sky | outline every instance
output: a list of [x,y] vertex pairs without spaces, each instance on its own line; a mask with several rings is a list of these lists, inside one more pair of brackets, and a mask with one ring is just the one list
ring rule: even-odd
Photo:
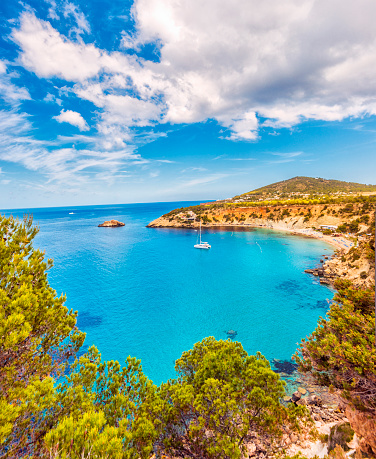
[[0,1],[0,209],[164,201],[221,199],[243,193],[267,184],[300,175],[376,184],[376,10],[375,0],[231,0],[90,0],[23,0]]

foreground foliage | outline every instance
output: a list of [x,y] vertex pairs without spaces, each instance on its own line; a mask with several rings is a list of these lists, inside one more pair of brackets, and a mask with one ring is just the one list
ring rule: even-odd
[[83,343],[84,335],[75,328],[76,314],[64,307],[65,297],[56,298],[56,293],[49,285],[47,279],[47,270],[52,267],[52,260],[45,261],[43,252],[34,249],[32,243],[38,229],[32,226],[32,218],[27,218],[21,223],[11,218],[0,218],[0,427],[0,442],[8,457],[33,450],[50,427],[61,408],[55,406],[54,380],[63,374],[69,359],[74,357]]
[[[154,453],[160,456],[164,454],[182,458],[225,459],[245,457],[248,443],[262,444],[269,453],[281,449],[282,436],[292,430],[298,430],[309,421],[303,407],[285,406],[279,403],[284,394],[284,385],[262,354],[249,356],[239,343],[207,338],[182,355],[176,362],[177,377],[157,387],[143,373],[140,361],[128,356],[123,367],[116,361],[102,362],[100,352],[94,347],[81,356],[80,351],[85,336],[76,327],[76,314],[64,306],[65,297],[58,297],[48,283],[47,272],[52,266],[52,260],[45,261],[44,254],[32,247],[37,231],[29,217],[20,223],[12,218],[0,218],[0,458],[106,458],[147,459]],[[357,408],[376,414],[376,358],[374,337],[375,321],[373,291],[356,289],[347,281],[337,281],[338,292],[326,318],[320,320],[317,328],[309,338],[302,342],[296,358],[302,370],[312,372],[320,383],[340,388],[344,397]]]
[[33,227],[31,218],[26,218],[21,222],[0,216],[0,457],[7,458],[149,458],[153,452],[160,454],[166,453],[183,458],[241,458],[247,441],[262,437],[271,449],[278,447],[281,436],[288,429],[298,430],[302,422],[307,422],[303,407],[284,407],[279,400],[284,394],[283,384],[262,355],[249,356],[239,343],[208,338],[196,345],[176,362],[177,378],[157,387],[143,374],[140,361],[128,356],[124,368],[116,361],[103,362],[97,349],[93,347],[83,355],[78,355],[85,336],[76,327],[76,314],[64,306],[65,297],[56,298],[56,292],[48,285],[47,272],[52,266],[52,260],[45,261],[43,252],[34,249],[32,243],[39,229]]
[[320,319],[317,328],[307,340],[303,340],[295,357],[302,371],[311,372],[320,384],[334,387],[342,390],[342,396],[358,409],[368,411],[376,416],[376,361],[375,338],[375,295],[373,289],[364,290],[352,287],[350,282],[342,280],[336,282],[337,293],[325,319]]
[[302,422],[306,415],[304,408],[291,405],[287,408],[280,404],[280,399],[284,394],[284,384],[276,373],[272,371],[268,361],[259,353],[255,356],[249,356],[238,342],[227,341],[216,341],[212,336],[196,344],[192,350],[185,352],[177,362],[175,369],[180,377],[160,386],[158,394],[162,402],[161,409],[156,415],[163,428],[156,442],[159,449],[175,457],[208,458],[241,458],[246,449],[246,443],[261,439],[270,451],[278,447],[283,433],[288,430],[299,430],[300,426],[298,419]]

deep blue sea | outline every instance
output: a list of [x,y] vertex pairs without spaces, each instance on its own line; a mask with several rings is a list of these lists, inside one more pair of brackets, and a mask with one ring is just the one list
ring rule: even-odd
[[[78,311],[78,327],[87,333],[85,347],[95,343],[105,360],[116,359],[122,363],[128,355],[140,358],[146,374],[157,384],[174,376],[174,361],[186,350],[191,349],[194,343],[208,336],[227,340],[227,331],[231,329],[237,332],[236,338],[250,354],[260,350],[268,359],[290,359],[299,341],[314,330],[319,316],[324,316],[334,291],[319,284],[317,279],[305,273],[305,269],[317,266],[322,255],[332,254],[332,248],[324,242],[265,229],[240,231],[214,229],[203,231],[203,240],[207,240],[213,247],[209,250],[194,249],[197,237],[197,231],[185,229],[154,229],[145,227],[152,220],[173,209],[194,203],[158,203],[15,210],[5,210],[1,214],[23,216],[24,212],[34,213],[34,221],[41,228],[34,245],[46,251],[46,257],[54,259],[54,267],[49,273],[49,281],[58,294],[66,293],[68,307]],[[125,222],[125,228],[97,228],[98,224],[113,218]]]

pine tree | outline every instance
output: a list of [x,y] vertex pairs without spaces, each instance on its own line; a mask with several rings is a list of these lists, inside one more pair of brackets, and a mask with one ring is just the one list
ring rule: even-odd
[[204,459],[230,459],[243,457],[246,442],[262,443],[264,448],[270,452],[279,447],[284,433],[291,430],[299,430],[302,424],[307,421],[305,408],[291,405],[287,407],[283,406],[280,401],[284,394],[284,384],[276,373],[271,370],[269,362],[259,353],[254,356],[247,354],[240,343],[229,340],[217,342],[212,336],[198,343],[189,351],[184,353],[176,363],[178,378],[161,385],[158,392],[160,399],[159,409],[150,410],[155,419],[159,420],[162,427],[156,443],[158,449],[174,457]]
[[84,340],[84,334],[76,329],[76,313],[70,311],[64,306],[65,296],[57,297],[55,291],[48,285],[47,272],[52,266],[52,260],[45,260],[44,253],[33,248],[33,241],[39,229],[32,226],[32,217],[25,217],[22,223],[12,217],[0,217],[0,426],[1,457],[17,457],[20,451],[24,454],[33,451],[46,431],[54,424],[59,409],[56,405],[56,395],[53,381],[63,375],[69,358],[74,358]]
[[321,318],[316,329],[307,339],[301,342],[299,352],[294,356],[302,371],[311,372],[320,384],[334,387],[340,389],[343,397],[357,408],[369,412],[372,416],[376,415],[376,365],[375,332],[375,295],[373,289],[362,289],[353,287],[349,281],[339,280],[335,284],[338,291],[331,306],[326,318]]

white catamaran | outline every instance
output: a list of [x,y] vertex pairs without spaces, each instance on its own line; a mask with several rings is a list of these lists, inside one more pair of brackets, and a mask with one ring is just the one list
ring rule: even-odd
[[211,245],[207,242],[203,242],[201,239],[201,219],[200,221],[199,238],[199,240],[200,242],[194,245],[194,248],[203,249],[210,249],[211,247]]

